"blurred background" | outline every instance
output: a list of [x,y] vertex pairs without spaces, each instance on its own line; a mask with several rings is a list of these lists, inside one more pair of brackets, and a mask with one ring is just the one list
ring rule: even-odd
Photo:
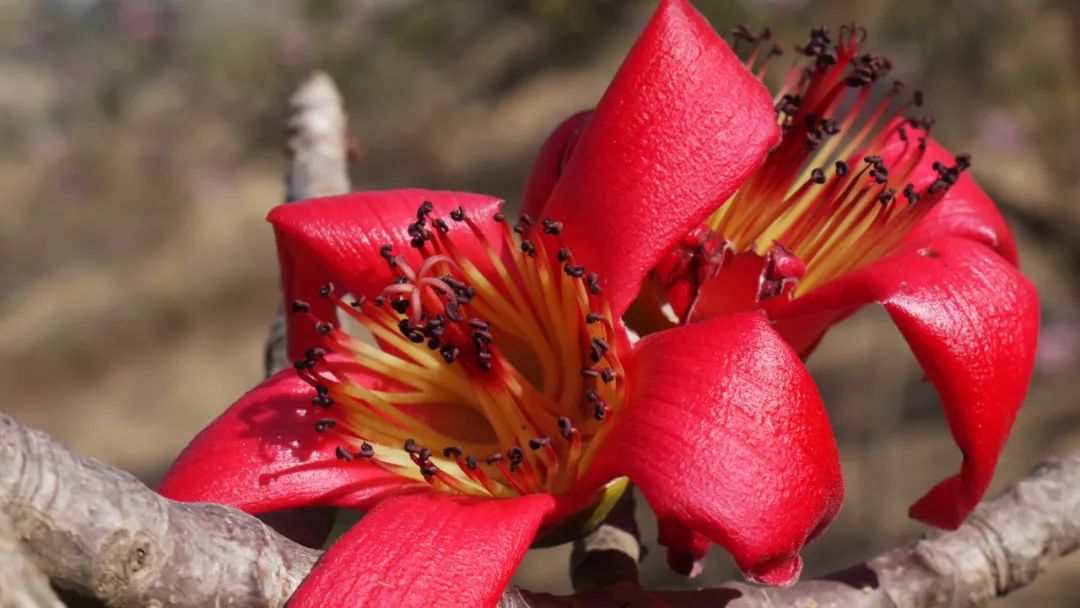
[[[282,124],[288,92],[312,69],[326,69],[342,88],[359,154],[351,175],[355,189],[419,186],[488,192],[516,201],[534,150],[559,118],[595,103],[652,10],[653,1],[511,0],[277,0],[257,3],[202,0],[5,0],[0,5],[0,384],[7,395],[1,408],[77,450],[133,472],[151,483],[200,427],[261,378],[262,343],[278,302],[273,238],[262,217],[283,196]],[[697,0],[695,4],[723,31],[739,23],[770,26],[787,49],[803,41],[810,25],[857,22],[870,30],[870,49],[894,59],[894,75],[925,90],[937,137],[954,151],[974,154],[974,174],[999,203],[1019,235],[1023,265],[1042,293],[1043,325],[1038,363],[1029,397],[999,468],[996,489],[1019,479],[1042,457],[1080,447],[1080,238],[1080,170],[1080,3],[1064,0],[905,0]],[[883,312],[869,309],[832,331],[811,361],[839,438],[847,485],[846,508],[831,529],[805,552],[810,576],[848,565],[926,532],[905,516],[908,504],[960,463],[932,389]],[[1028,589],[995,605],[1075,606],[1080,599],[1080,555],[1073,555]],[[564,547],[532,552],[515,580],[535,590],[569,591]],[[668,572],[645,510],[641,513],[650,550],[642,567],[646,586],[688,587]],[[737,576],[727,556],[716,550],[700,583],[713,583]]]

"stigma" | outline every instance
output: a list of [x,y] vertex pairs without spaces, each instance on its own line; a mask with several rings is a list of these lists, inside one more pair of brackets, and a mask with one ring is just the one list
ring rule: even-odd
[[293,314],[314,326],[322,342],[294,364],[298,374],[313,387],[311,415],[315,429],[337,444],[336,457],[349,462],[367,462],[452,494],[500,497],[571,491],[623,410],[627,387],[619,356],[627,341],[612,316],[598,276],[576,262],[561,237],[562,224],[551,220],[536,222],[526,215],[512,228],[500,212],[492,218],[473,218],[462,207],[436,219],[432,203],[419,201],[415,221],[406,227],[411,243],[405,252],[386,244],[379,251],[395,279],[375,294],[348,294],[327,283],[319,294],[335,303],[338,313],[371,336],[352,335],[327,319],[316,318],[307,302],[293,302]]
[[[888,58],[863,52],[866,30],[846,25],[835,38],[824,28],[812,29],[809,42],[796,50],[803,59],[789,71],[774,99],[782,140],[746,182],[671,255],[656,277],[671,285],[692,275],[692,282],[729,274],[730,289],[746,293],[738,297],[752,307],[782,296],[794,298],[888,254],[945,194],[970,165],[970,157],[961,154],[950,167],[936,162],[937,179],[917,188],[912,177],[925,152],[933,118],[916,114],[924,101],[920,91],[905,95],[903,83],[886,79],[893,65]],[[781,51],[768,29],[756,34],[741,25],[730,33],[735,51],[744,53],[748,67],[762,78]]]

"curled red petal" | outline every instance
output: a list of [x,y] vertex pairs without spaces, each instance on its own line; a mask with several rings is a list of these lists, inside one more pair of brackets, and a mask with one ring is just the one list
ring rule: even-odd
[[255,514],[307,506],[336,506],[365,508],[388,494],[401,491],[407,482],[401,477],[363,461],[346,462],[336,458],[335,451],[340,442],[331,435],[317,433],[313,425],[322,416],[320,408],[311,404],[313,389],[290,368],[264,381],[231,406],[193,439],[167,471],[158,488],[162,495],[180,501],[221,503]]
[[667,563],[672,571],[689,578],[695,578],[703,571],[708,551],[712,544],[708,539],[690,530],[679,521],[672,519],[659,519],[658,524],[658,542],[666,548]]
[[565,221],[564,235],[576,260],[600,274],[615,316],[621,316],[636,294],[646,273],[686,234],[735,191],[746,176],[759,165],[780,136],[770,94],[687,0],[665,0],[634,46],[585,127],[549,199],[544,215]]
[[289,603],[294,608],[337,606],[393,607],[466,606],[484,607],[496,605],[510,578],[531,543],[542,521],[554,507],[554,499],[548,495],[532,495],[511,499],[459,499],[433,494],[421,494],[391,498],[381,503],[335,543],[301,585]]
[[[959,236],[980,242],[992,248],[1014,265],[1018,265],[1018,255],[1014,236],[1009,226],[994,203],[977,184],[970,171],[965,171],[945,195],[905,238],[908,243],[924,242],[950,236]],[[906,129],[906,141],[900,138],[897,131],[884,147],[883,156],[887,164],[892,164],[892,159],[900,157],[906,147],[915,145],[921,137],[926,137],[926,149],[909,178],[917,191],[923,191],[939,177],[933,166],[936,161],[948,166],[955,165],[955,156],[923,132],[908,125]]]
[[750,579],[771,584],[790,584],[797,578],[802,564],[799,552],[806,541],[824,529],[838,511],[842,501],[843,485],[836,446],[825,411],[813,382],[797,356],[771,328],[763,314],[749,313],[729,316],[655,333],[636,344],[629,410],[598,455],[597,474],[612,470],[629,476],[641,488],[660,520],[672,520],[726,548]]
[[1030,282],[1008,261],[980,242],[953,236],[920,246],[911,246],[796,300],[782,310],[788,326],[798,325],[806,319],[842,316],[868,302],[882,302],[939,394],[954,438],[964,458],[960,473],[935,486],[910,509],[911,517],[948,530],[958,527],[983,496],[993,476],[996,463],[1027,389],[1033,367],[1039,324],[1038,296]]
[[[370,297],[377,294],[395,278],[379,249],[388,243],[411,264],[419,264],[419,257],[411,245],[407,227],[417,220],[416,211],[425,200],[434,205],[433,218],[443,218],[460,206],[487,234],[496,235],[497,226],[492,218],[503,203],[498,199],[480,194],[409,189],[359,193],[301,201],[277,207],[267,216],[276,232],[287,309],[296,298],[309,302],[316,317],[329,321],[334,319],[333,305],[319,295],[320,286],[332,280],[338,289]],[[309,317],[289,316],[289,352],[291,359],[301,358],[307,349],[319,344]],[[478,240],[471,236],[463,225],[448,220],[454,232],[461,231],[463,236],[454,243],[481,262],[487,259]],[[493,238],[492,243],[502,243],[501,239]]]
[[562,172],[564,166],[572,153],[583,128],[592,114],[592,110],[586,110],[574,114],[561,122],[552,132],[541,146],[530,170],[522,200],[522,213],[537,219],[542,216],[549,197]]

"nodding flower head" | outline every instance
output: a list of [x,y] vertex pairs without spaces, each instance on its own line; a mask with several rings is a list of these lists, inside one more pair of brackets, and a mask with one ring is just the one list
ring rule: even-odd
[[[708,316],[772,305],[771,300],[796,298],[879,259],[893,251],[946,194],[972,162],[968,155],[925,163],[933,117],[917,114],[924,101],[922,91],[906,92],[903,82],[886,78],[892,67],[890,59],[863,51],[867,33],[860,27],[844,26],[835,37],[825,28],[813,28],[808,43],[795,49],[805,59],[790,70],[774,98],[776,117],[783,133],[779,144],[741,186],[658,266],[654,275],[664,287],[673,314],[681,318]],[[730,32],[733,48],[746,51],[746,66],[762,79],[781,51],[767,28],[756,34],[741,25]],[[704,283],[725,297],[697,299]],[[934,178],[928,179],[920,164],[931,164]]]
[[[624,408],[628,386],[621,358],[629,344],[620,324],[614,323],[597,275],[577,263],[561,236],[562,223],[547,218],[537,222],[525,215],[511,228],[500,211],[493,214],[498,229],[485,233],[462,206],[436,218],[432,203],[424,201],[406,228],[411,238],[407,257],[388,242],[378,250],[394,279],[375,293],[345,294],[328,282],[318,293],[375,339],[361,340],[315,314],[307,301],[293,301],[292,314],[312,325],[321,340],[294,363],[298,374],[312,386],[312,403],[322,409],[314,428],[339,443],[337,455],[346,460],[361,459],[451,494],[502,498],[526,494],[567,492],[575,486]],[[462,238],[471,242],[467,251],[456,243]]]

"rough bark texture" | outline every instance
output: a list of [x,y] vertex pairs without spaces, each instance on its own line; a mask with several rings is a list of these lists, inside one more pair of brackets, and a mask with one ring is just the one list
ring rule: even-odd
[[[0,416],[0,512],[10,520],[23,551],[56,585],[100,600],[108,606],[282,606],[320,554],[280,536],[255,518],[219,505],[175,503],[161,497],[128,474],[66,449],[41,432],[27,429],[7,415]],[[562,598],[510,588],[500,604],[505,608],[631,605],[636,606],[722,606],[744,608],[774,606],[882,608],[977,605],[1031,583],[1046,564],[1080,546],[1080,451],[1042,464],[1031,475],[997,499],[983,504],[960,530],[911,543],[835,575],[780,589],[730,583],[718,588],[686,592],[648,592],[627,579]],[[5,555],[1,563],[5,572],[18,565]]]
[[[131,475],[75,453],[58,444],[43,432],[27,429],[7,415],[0,416],[0,511],[9,518],[25,554],[58,586],[98,599],[111,606],[239,606],[282,605],[316,561],[319,553],[289,541],[246,514],[220,505],[175,503],[156,494]],[[2,564],[5,570],[10,566],[5,555]]]
[[63,605],[52,590],[48,578],[25,556],[9,517],[0,511],[0,555],[3,561],[0,565],[0,606],[5,607],[36,608],[62,608]]

